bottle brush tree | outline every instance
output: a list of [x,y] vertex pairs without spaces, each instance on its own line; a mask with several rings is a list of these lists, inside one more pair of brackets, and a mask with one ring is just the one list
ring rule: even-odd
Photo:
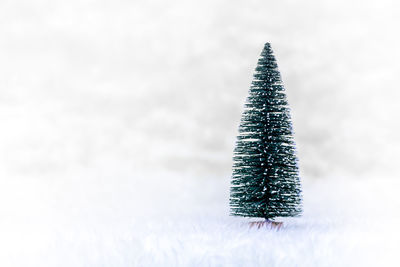
[[278,217],[298,216],[301,212],[301,191],[296,152],[289,107],[286,98],[285,91],[273,52],[269,43],[266,43],[259,59],[242,116],[233,159],[233,169],[230,196],[231,215],[249,217],[258,217],[265,218],[269,223],[271,219]]

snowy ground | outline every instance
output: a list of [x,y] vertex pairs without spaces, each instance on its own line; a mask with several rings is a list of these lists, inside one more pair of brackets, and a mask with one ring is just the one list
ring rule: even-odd
[[[133,180],[128,177],[119,178],[118,184],[109,179],[111,174],[103,173],[96,182],[82,183],[81,177],[50,183],[41,183],[37,180],[13,181],[1,181],[0,262],[0,266],[399,266],[398,249],[400,214],[400,200],[393,198],[400,183],[395,179],[377,180],[354,180],[334,179],[304,184],[305,212],[303,218],[285,219],[285,227],[279,231],[264,229],[249,229],[245,219],[229,217],[227,203],[229,179],[205,178],[197,181],[184,176],[170,175],[142,175],[140,179]],[[163,179],[167,184],[159,184]]]

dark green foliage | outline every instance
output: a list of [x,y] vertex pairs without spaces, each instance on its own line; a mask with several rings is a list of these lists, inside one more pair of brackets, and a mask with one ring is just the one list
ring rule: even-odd
[[250,217],[262,217],[267,219],[277,217],[296,216],[301,213],[301,193],[296,154],[291,121],[290,112],[280,74],[270,44],[266,43],[259,59],[242,117],[233,160],[233,170],[230,203],[232,215]]

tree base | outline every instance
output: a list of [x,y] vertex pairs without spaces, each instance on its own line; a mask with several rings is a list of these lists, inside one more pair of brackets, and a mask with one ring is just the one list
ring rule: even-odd
[[282,227],[283,223],[284,222],[277,222],[271,221],[267,219],[265,221],[253,222],[249,222],[250,228],[255,227],[257,227],[257,229],[261,229],[259,228],[264,227],[271,229],[275,229],[279,230]]

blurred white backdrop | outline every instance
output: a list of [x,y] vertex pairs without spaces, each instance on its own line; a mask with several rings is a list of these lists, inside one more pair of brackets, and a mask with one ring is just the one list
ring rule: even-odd
[[229,174],[235,135],[254,67],[264,43],[271,42],[285,83],[292,110],[302,170],[307,177],[323,177],[336,172],[362,176],[371,172],[389,172],[394,170],[399,142],[395,135],[398,129],[399,40],[397,32],[399,5],[389,1],[278,1],[146,1],[1,1],[1,71],[0,92],[2,129],[0,146],[2,171],[9,175],[23,172],[36,173],[62,171],[72,168],[88,168],[101,166],[110,161],[122,162],[140,169],[184,171],[195,175],[214,174]]
[[[258,57],[265,42],[271,42],[281,71],[291,107],[302,176],[305,182],[340,179],[397,178],[399,115],[400,60],[398,27],[400,22],[398,1],[343,1],[234,1],[230,0],[172,1],[12,1],[2,0],[0,4],[0,192],[2,200],[0,210],[5,224],[15,227],[10,236],[23,232],[16,222],[31,221],[43,226],[44,221],[61,229],[75,218],[88,222],[104,221],[111,220],[129,222],[138,216],[137,203],[144,213],[160,214],[166,209],[185,209],[182,203],[211,203],[222,207],[211,212],[226,212],[233,147],[242,110]],[[197,207],[200,214],[204,209]]]

